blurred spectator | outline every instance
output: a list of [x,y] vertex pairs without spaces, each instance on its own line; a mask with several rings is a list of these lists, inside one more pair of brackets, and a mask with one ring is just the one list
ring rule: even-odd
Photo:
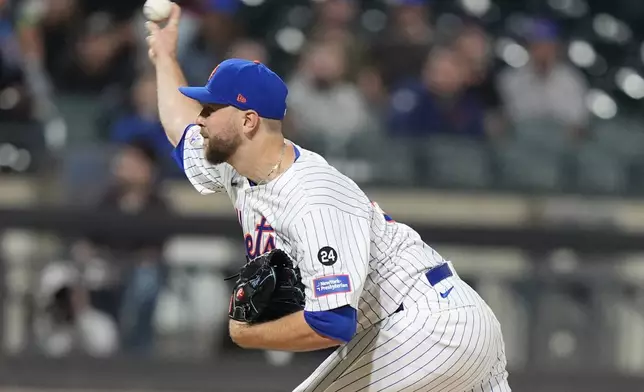
[[40,121],[45,121],[55,116],[55,106],[53,102],[54,92],[54,84],[50,75],[50,68],[54,68],[54,62],[50,61],[55,51],[64,52],[68,33],[62,26],[70,21],[74,13],[74,5],[73,1],[55,0],[47,2],[32,0],[26,0],[14,3],[13,17],[20,46],[20,54],[14,55],[14,60],[24,73],[27,90],[33,103],[31,115]]
[[481,100],[486,112],[485,120],[486,130],[489,135],[497,134],[505,128],[501,107],[501,100],[496,86],[492,68],[493,55],[491,42],[484,29],[479,25],[472,23],[468,23],[459,33],[454,42],[454,48],[458,53],[464,59],[463,64],[467,67],[469,91],[475,95]]
[[113,319],[103,312],[91,306],[85,285],[88,275],[71,262],[56,261],[49,264],[42,271],[36,295],[36,312],[34,330],[38,346],[47,356],[58,357],[68,355],[74,352],[79,352],[96,357],[106,357],[114,354],[118,348],[118,332],[116,324]]
[[33,100],[29,90],[29,83],[31,79],[25,75],[23,68],[24,64],[20,49],[20,37],[15,27],[14,16],[16,12],[13,4],[6,0],[0,0],[0,121],[5,120],[23,122],[31,122],[33,114]]
[[227,57],[230,58],[239,58],[254,61],[258,61],[264,64],[269,64],[269,56],[266,47],[260,42],[249,39],[240,39],[234,42]]
[[391,2],[389,25],[375,41],[371,51],[371,58],[379,72],[386,86],[390,88],[404,80],[419,74],[428,51],[433,43],[434,37],[433,27],[430,23],[430,0],[396,0]]
[[241,0],[201,0],[204,12],[203,17],[202,31],[205,43],[217,52],[221,53],[225,52],[238,35],[238,30],[239,26],[234,17],[239,10],[241,5]]
[[32,103],[27,92],[24,75],[22,69],[22,64],[19,45],[19,38],[16,33],[12,16],[13,10],[7,0],[0,0],[0,120],[22,121],[26,121],[30,120],[32,115],[31,108]]
[[359,90],[365,99],[368,115],[368,122],[367,129],[380,132],[382,129],[387,117],[388,94],[378,70],[370,66],[366,66],[358,72],[356,83]]
[[305,135],[331,136],[340,143],[355,133],[364,130],[368,116],[364,99],[357,87],[345,79],[346,71],[346,58],[344,49],[340,44],[325,42],[318,42],[311,45],[303,55],[298,69],[288,83],[289,87],[289,111],[296,131]]
[[545,20],[536,20],[531,28],[528,36],[530,59],[528,64],[518,69],[507,69],[498,77],[499,88],[504,104],[506,115],[516,124],[526,121],[535,120],[555,121],[566,127],[574,134],[578,134],[586,126],[589,119],[589,114],[584,104],[587,87],[582,74],[559,58],[559,50],[558,29],[552,22]]
[[[91,293],[92,302],[96,308],[103,310],[112,315],[118,322],[122,332],[124,349],[137,353],[147,353],[151,350],[154,336],[153,325],[153,318],[158,296],[164,280],[164,265],[162,259],[162,254],[165,238],[152,237],[141,232],[141,237],[131,238],[94,234],[90,233],[87,239],[75,245],[75,258],[86,263],[97,257],[106,259],[112,278],[101,288],[95,287]],[[125,144],[113,162],[114,181],[100,199],[96,207],[101,211],[116,211],[129,214],[167,214],[169,210],[156,185],[157,162],[154,150],[146,142],[136,140]]]
[[[162,164],[166,164],[162,167],[166,169],[171,161],[170,155],[172,150],[172,146],[167,139],[165,132],[159,120],[157,104],[156,81],[156,75],[152,72],[148,71],[142,73],[139,77],[131,90],[130,103],[127,113],[124,114],[113,123],[110,133],[110,140],[119,143],[125,143],[135,140],[143,140],[150,144],[154,149]],[[175,168],[174,163],[170,168]]]
[[363,59],[367,47],[356,19],[359,14],[360,8],[357,0],[326,0],[314,3],[315,18],[312,29],[309,35],[309,39],[313,41],[326,41],[341,44],[345,47],[346,53],[346,74],[351,77],[355,76]]
[[394,35],[392,40],[414,44],[427,44],[431,42],[433,38],[433,29],[429,23],[430,11],[429,6],[430,0],[394,0],[392,8],[393,18],[395,28],[391,31]]
[[[186,36],[184,40],[185,47],[181,49],[179,59],[188,84],[192,85],[205,83],[214,66],[225,59],[232,45],[240,35],[240,25],[235,18],[241,4],[241,0],[194,0],[185,2],[188,10],[198,14],[198,27],[190,43]],[[185,26],[194,31],[194,26]]]
[[97,93],[112,84],[128,84],[132,81],[135,57],[135,30],[133,24],[135,15],[145,0],[134,0],[125,2],[105,0],[52,0],[48,1],[36,0],[25,0],[19,16],[21,29],[22,43],[27,65],[34,67],[33,74],[51,74],[51,79],[57,89],[64,92]]
[[20,46],[20,39],[14,17],[16,13],[15,5],[19,3],[0,0],[0,150],[0,174],[9,173],[18,173],[27,171],[32,173],[42,168],[44,163],[49,157],[46,150],[43,128],[36,120],[38,104],[46,95],[36,96],[30,87],[34,84],[35,80],[26,70]]
[[397,136],[427,136],[439,133],[472,137],[481,137],[485,136],[484,125],[484,113],[483,106],[476,96],[467,91],[468,71],[463,59],[452,48],[436,48],[428,55],[420,80],[413,80],[404,84],[392,93],[389,126],[390,133]]
[[[314,5],[317,18],[316,19],[313,31],[328,31],[336,29],[345,30],[350,30],[357,14],[359,10],[359,8],[356,0],[327,0],[318,2]],[[323,38],[318,36],[317,38]]]

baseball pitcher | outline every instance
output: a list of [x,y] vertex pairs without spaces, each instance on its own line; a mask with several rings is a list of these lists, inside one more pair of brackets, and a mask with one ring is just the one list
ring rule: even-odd
[[427,245],[413,229],[388,217],[353,181],[328,164],[320,155],[306,150],[283,138],[282,121],[286,112],[287,87],[279,76],[261,63],[232,58],[217,65],[204,87],[188,87],[175,57],[180,8],[175,5],[165,28],[148,21],[149,55],[157,70],[159,115],[170,141],[176,146],[174,156],[194,187],[203,195],[226,191],[233,204],[243,231],[248,263],[239,271],[229,303],[229,333],[234,342],[244,348],[290,351],[307,351],[338,347],[295,391],[301,392],[412,391],[468,392],[473,391],[509,391],[503,340],[499,323],[483,299],[459,277],[452,264]]

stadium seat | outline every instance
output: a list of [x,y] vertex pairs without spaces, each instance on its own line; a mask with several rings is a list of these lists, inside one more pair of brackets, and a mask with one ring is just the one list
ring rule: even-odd
[[568,129],[555,121],[541,120],[533,120],[529,121],[524,121],[515,125],[514,129],[516,141],[522,144],[531,146],[535,150],[557,153],[562,153],[568,148],[569,142],[569,134]]
[[60,180],[63,197],[66,203],[77,205],[81,205],[87,202],[87,196],[88,192],[97,192],[104,186],[109,179],[110,173],[110,164],[115,152],[114,148],[110,148],[105,145],[81,145],[83,146],[69,147],[62,156]]
[[[20,122],[0,122],[0,146],[6,144],[12,146],[16,149],[26,150],[29,154],[26,167],[21,171],[31,173],[36,172],[43,168],[47,165],[50,155],[47,149],[42,126],[36,122],[30,122],[26,123]],[[9,162],[5,162],[5,157],[0,157],[2,164],[0,164],[0,172],[10,168],[3,166]]]
[[641,156],[644,149],[644,129],[639,124],[629,121],[617,121],[613,122],[601,122],[594,125],[591,130],[591,136],[593,140],[607,150],[616,154],[622,155],[625,159],[636,159]]
[[82,96],[62,95],[57,97],[55,104],[67,123],[68,132],[67,139],[67,143],[73,145],[79,143],[86,143],[98,140],[97,118],[98,120],[101,109],[99,101],[93,97]]
[[563,189],[564,175],[564,154],[551,151],[534,149],[531,145],[513,141],[502,146],[497,149],[497,161],[500,177],[501,186],[512,189],[547,191],[559,191]]
[[628,187],[629,192],[639,195],[644,194],[644,156],[642,156],[633,163],[629,169],[628,174],[629,174]]
[[429,182],[433,186],[480,188],[490,185],[493,179],[489,152],[482,141],[460,137],[436,136],[429,139],[426,145],[427,156],[426,167]]
[[164,251],[164,256],[170,265],[206,268],[216,268],[224,271],[229,265],[231,261],[239,257],[242,248],[236,246],[237,243],[224,238],[212,237],[208,236],[204,237],[192,236],[176,236],[169,240]]
[[404,186],[413,184],[415,180],[415,173],[413,163],[418,150],[418,145],[412,141],[401,139],[391,138],[375,132],[368,132],[354,135],[347,143],[346,151],[346,155],[350,160],[367,162],[370,167],[373,174],[372,181],[385,185],[400,185]]
[[576,185],[580,191],[584,192],[616,193],[625,191],[627,183],[627,169],[622,156],[610,151],[595,143],[590,143],[581,147],[575,155],[576,171]]
[[541,294],[535,300],[533,304],[536,310],[535,320],[539,320],[539,328],[535,329],[536,337],[534,348],[534,365],[538,366],[543,369],[559,370],[566,369],[583,368],[594,352],[598,342],[593,340],[594,335],[588,327],[592,322],[591,305],[585,301],[573,297],[568,289],[552,286],[548,288],[540,287]]
[[332,154],[331,147],[332,144],[328,137],[322,134],[317,133],[313,133],[299,132],[292,136],[287,135],[287,137],[295,143],[306,149],[313,151],[327,158],[327,153],[331,152]]
[[169,282],[161,293],[155,319],[155,324],[161,335],[173,335],[178,334],[191,337],[189,346],[204,356],[208,356],[214,344],[213,339],[225,331],[227,316],[226,307],[213,306],[211,298],[226,298],[231,287],[223,280],[232,261],[239,258],[240,249],[228,239],[208,236],[176,236],[169,240],[164,249],[164,258],[170,268]]

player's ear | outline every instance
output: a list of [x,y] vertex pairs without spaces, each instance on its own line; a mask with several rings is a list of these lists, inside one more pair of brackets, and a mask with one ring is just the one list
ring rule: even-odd
[[251,110],[247,110],[242,112],[242,128],[245,135],[252,137],[255,133],[259,127],[260,123],[260,118],[256,111]]

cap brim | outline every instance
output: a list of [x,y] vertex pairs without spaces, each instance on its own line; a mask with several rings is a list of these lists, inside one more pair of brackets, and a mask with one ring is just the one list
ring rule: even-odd
[[197,101],[201,103],[210,104],[227,104],[227,102],[219,97],[216,96],[205,87],[179,87],[179,91],[185,96]]

